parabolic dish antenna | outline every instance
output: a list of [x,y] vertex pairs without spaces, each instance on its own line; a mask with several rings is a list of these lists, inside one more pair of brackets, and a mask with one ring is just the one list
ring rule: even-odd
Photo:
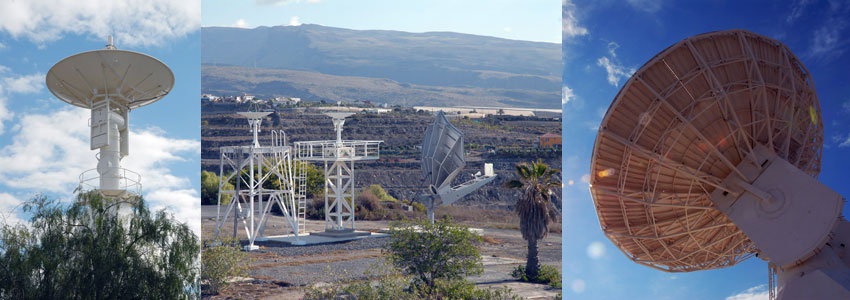
[[73,105],[84,108],[91,108],[92,102],[107,95],[115,95],[113,101],[121,103],[131,110],[140,107],[153,103],[168,94],[174,84],[174,75],[167,66],[155,58],[141,53],[112,48],[85,52],[70,56],[55,64],[47,73],[46,83],[49,90],[59,99]]
[[480,188],[484,185],[494,180],[496,176],[491,163],[484,163],[484,173],[479,172],[473,175],[472,179],[457,186],[451,187],[452,180],[459,174],[466,164],[465,153],[463,139],[463,133],[449,122],[441,110],[436,115],[434,123],[427,128],[423,139],[421,161],[421,168],[423,176],[428,186],[428,193],[420,200],[426,207],[429,220],[434,223],[434,211],[437,205],[450,205],[466,195]]
[[[807,275],[828,267],[816,264],[826,252],[843,254],[845,250],[828,246],[831,239],[846,239],[846,220],[840,217],[844,198],[815,180],[820,171],[823,136],[820,107],[809,72],[791,51],[778,41],[743,30],[730,30],[697,35],[676,43],[655,56],[629,79],[613,101],[602,122],[595,142],[591,167],[591,192],[600,224],[606,236],[632,260],[643,265],[670,272],[693,271],[731,266],[757,254],[779,270],[780,298],[796,299],[799,291],[823,290],[828,297],[841,296],[828,287],[812,286],[812,281],[837,282],[846,290],[847,282],[808,278],[808,283],[792,278],[792,271],[807,268]],[[839,273],[847,276],[845,264]]]
[[124,198],[141,193],[140,175],[120,167],[120,161],[129,154],[129,110],[153,103],[169,93],[174,83],[174,76],[170,69],[157,59],[141,53],[115,49],[110,36],[105,49],[79,53],[63,59],[50,68],[46,76],[46,86],[59,99],[72,105],[91,110],[91,117],[89,124],[91,130],[90,143],[90,150],[99,149],[97,168],[87,171],[80,175],[80,190],[97,190],[105,196],[116,198]]

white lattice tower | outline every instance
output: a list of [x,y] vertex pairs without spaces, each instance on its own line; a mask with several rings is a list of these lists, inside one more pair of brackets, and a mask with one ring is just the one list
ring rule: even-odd
[[327,232],[353,232],[355,228],[355,209],[356,205],[354,201],[355,190],[354,171],[355,161],[374,160],[379,159],[379,150],[381,141],[353,140],[343,140],[341,135],[346,117],[355,114],[348,112],[329,112],[325,114],[333,118],[333,122],[337,140],[296,142],[297,160],[305,162],[313,161],[323,163],[325,180],[324,186],[325,196],[325,223]]
[[[220,229],[232,214],[233,218],[233,233],[235,238],[239,221],[241,221],[248,238],[247,250],[257,249],[254,243],[258,238],[264,236],[264,230],[273,205],[278,204],[287,223],[297,238],[304,232],[298,220],[298,208],[296,201],[292,153],[291,147],[285,145],[285,135],[282,131],[278,132],[272,131],[272,146],[261,146],[258,141],[258,135],[262,119],[268,112],[238,113],[247,118],[254,138],[249,146],[235,146],[221,147],[218,210],[215,233],[218,238]],[[225,185],[235,177],[234,190],[224,190]],[[229,200],[223,213],[222,212],[222,199]],[[273,183],[272,175],[278,179]]]

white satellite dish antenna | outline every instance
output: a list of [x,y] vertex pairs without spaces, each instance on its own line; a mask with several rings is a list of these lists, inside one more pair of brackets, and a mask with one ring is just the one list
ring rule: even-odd
[[591,167],[591,192],[602,230],[634,262],[669,272],[683,272],[728,267],[755,255],[771,263],[771,274],[778,274],[778,294],[771,275],[771,296],[780,299],[850,299],[850,253],[846,247],[850,242],[850,224],[841,215],[844,198],[815,179],[820,171],[823,133],[819,104],[810,73],[786,46],[774,40],[741,29],[702,34],[680,41],[654,57],[631,77],[614,100],[603,120],[595,143]]
[[81,176],[81,190],[97,190],[105,196],[122,198],[139,195],[141,191],[140,175],[120,167],[120,160],[129,154],[129,111],[155,102],[168,94],[174,83],[173,73],[165,64],[150,56],[135,52],[115,49],[111,35],[105,49],[80,53],[66,58],[55,64],[46,74],[46,86],[58,98],[72,105],[92,110],[90,124],[91,129],[90,150],[99,149],[97,168],[84,172]]
[[484,174],[477,173],[472,180],[453,187],[451,185],[452,180],[458,175],[465,165],[465,152],[463,146],[463,133],[449,122],[442,111],[438,111],[434,123],[427,128],[422,146],[421,166],[423,175],[428,186],[429,193],[421,200],[426,205],[428,218],[433,224],[434,220],[434,211],[437,205],[450,205],[466,195],[477,190],[484,185],[494,180],[496,176],[491,163],[485,163]]

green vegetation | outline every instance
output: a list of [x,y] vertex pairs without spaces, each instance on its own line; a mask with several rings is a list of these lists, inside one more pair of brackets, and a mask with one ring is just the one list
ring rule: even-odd
[[554,288],[562,288],[562,283],[560,271],[556,268],[552,266],[546,265],[541,265],[539,269],[536,277],[531,277],[527,275],[525,267],[520,265],[510,274],[515,278],[521,281],[528,282],[547,284]]
[[[213,205],[218,204],[218,195],[220,178],[216,174],[212,172],[206,171],[201,171],[201,205]],[[222,189],[227,190],[232,190],[235,188],[231,183],[227,182]],[[230,199],[226,197],[222,199],[222,204],[228,204]]]
[[480,274],[483,269],[475,243],[481,238],[468,230],[465,226],[459,225],[448,219],[443,219],[433,224],[426,221],[394,223],[391,228],[391,237],[385,249],[389,265],[371,267],[382,271],[376,276],[371,276],[371,271],[366,273],[367,277],[378,278],[370,281],[351,281],[343,282],[324,288],[311,287],[305,295],[305,299],[425,299],[468,299],[472,300],[509,299],[518,299],[507,286],[500,289],[479,289],[472,283],[464,279],[464,276]]
[[539,274],[538,245],[538,240],[545,238],[549,231],[548,226],[556,220],[560,213],[552,200],[552,196],[560,190],[559,170],[550,168],[539,159],[535,162],[517,164],[516,168],[519,179],[509,181],[505,185],[512,188],[519,188],[523,190],[523,194],[517,202],[515,209],[520,218],[520,230],[524,239],[528,242],[527,264],[525,270],[527,278],[538,278]]
[[[199,293],[198,260],[199,245],[197,236],[184,224],[178,222],[163,210],[151,214],[141,197],[130,201],[111,201],[93,193],[79,193],[74,204],[64,205],[40,195],[28,200],[23,207],[23,212],[31,216],[29,222],[12,225],[3,223],[0,232],[0,299],[196,299]],[[119,205],[129,211],[118,213]]]
[[201,279],[208,281],[203,292],[206,294],[214,295],[227,288],[229,278],[240,276],[246,276],[249,260],[246,253],[241,250],[241,246],[238,239],[219,239],[211,241],[207,241],[207,246],[203,249],[201,254],[202,258]]
[[390,195],[383,189],[381,185],[375,184],[368,186],[368,188],[363,192],[370,192],[376,196],[380,201],[385,202],[398,202],[400,201]]
[[432,224],[423,220],[412,222],[395,223],[390,229],[390,239],[386,245],[387,256],[394,266],[405,273],[414,276],[412,285],[419,287],[421,295],[432,295],[438,291],[438,280],[463,280],[464,276],[480,274],[484,269],[475,243],[481,241],[481,237],[471,231],[465,226],[457,224],[449,219],[442,219]]

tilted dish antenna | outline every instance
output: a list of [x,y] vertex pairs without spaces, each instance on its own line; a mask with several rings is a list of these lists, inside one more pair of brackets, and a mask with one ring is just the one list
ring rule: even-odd
[[670,272],[686,272],[731,266],[755,255],[769,262],[772,272],[778,272],[778,295],[771,286],[771,295],[783,299],[848,299],[850,254],[845,246],[850,244],[850,224],[841,215],[844,198],[815,179],[820,172],[823,134],[820,109],[810,73],[786,46],[775,40],[743,30],[728,30],[697,35],[674,44],[650,60],[628,80],[607,111],[596,138],[591,165],[590,189],[600,224],[607,237],[631,259],[640,264]]
[[434,123],[427,128],[425,134],[422,145],[421,168],[423,176],[428,186],[428,193],[423,201],[426,206],[429,220],[433,223],[434,219],[434,210],[438,204],[449,205],[497,178],[490,163],[485,164],[484,174],[478,173],[473,175],[473,179],[457,186],[451,187],[452,180],[459,174],[466,164],[463,143],[463,133],[449,122],[442,111],[438,111]]
[[129,111],[153,103],[167,95],[174,85],[174,76],[170,69],[160,61],[150,56],[136,52],[115,49],[111,35],[105,49],[85,52],[73,55],[58,62],[46,74],[46,86],[59,99],[75,106],[91,110],[90,126],[91,130],[90,145],[91,150],[99,149],[97,168],[84,172],[80,177],[80,185],[82,190],[97,190],[105,196],[121,198],[141,194],[140,177],[137,173],[121,168],[120,160],[129,154]]

